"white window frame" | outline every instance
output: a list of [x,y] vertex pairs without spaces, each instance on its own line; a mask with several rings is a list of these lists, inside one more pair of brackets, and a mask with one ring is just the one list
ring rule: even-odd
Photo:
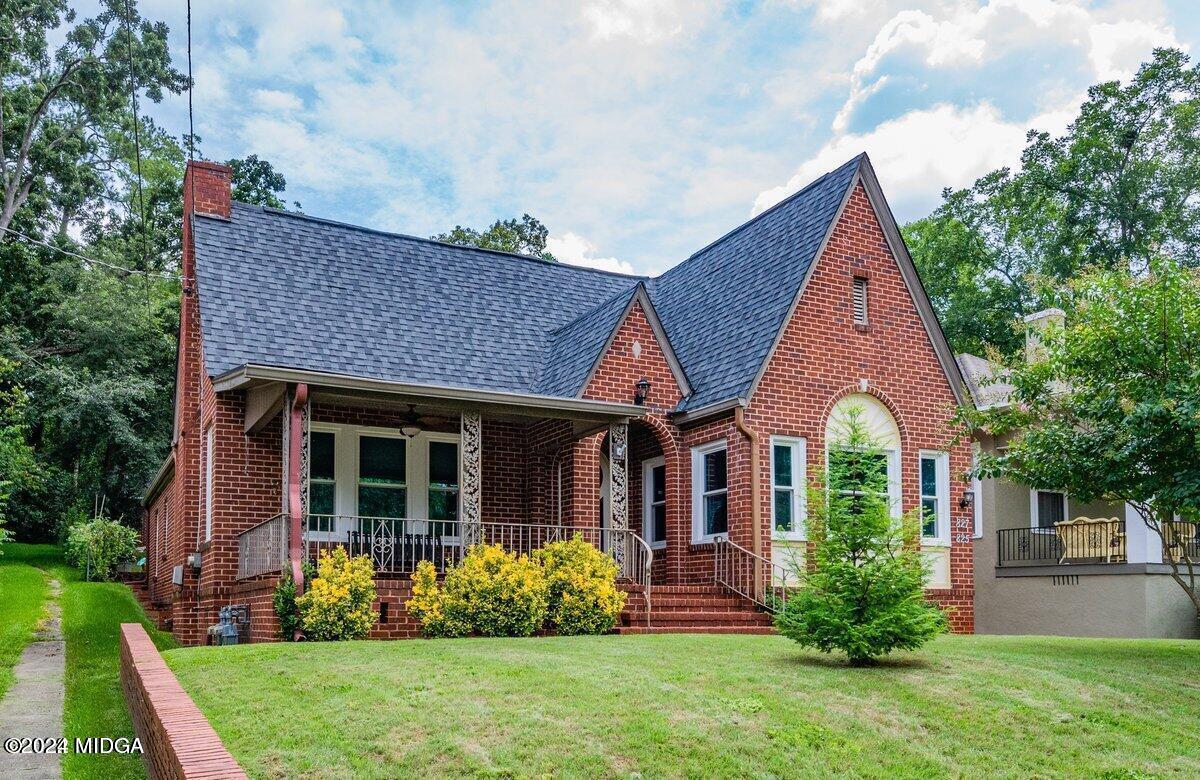
[[[950,546],[950,495],[949,454],[943,451],[921,450],[919,454],[918,467],[918,483],[919,499],[918,506],[921,507],[922,545]],[[930,497],[937,499],[937,511],[935,519],[935,534],[929,537],[924,534],[923,500],[928,496],[922,491],[921,460],[932,459],[935,463],[935,485],[936,495]]]
[[[769,441],[770,445],[770,497],[772,538],[778,540],[801,541],[806,540],[807,518],[806,484],[805,477],[807,472],[806,449],[806,441],[803,437],[781,436],[771,436]],[[775,494],[777,490],[787,490],[791,492],[791,507],[793,526],[791,531],[783,532],[777,531]],[[775,449],[780,446],[790,448],[792,452],[791,462],[792,486],[776,486],[775,481]]]
[[215,424],[210,423],[205,432],[204,464],[205,472],[205,491],[204,538],[206,542],[212,539],[213,531],[215,480]]
[[1055,490],[1030,488],[1030,518],[1031,528],[1034,532],[1051,534],[1056,532],[1054,527],[1042,527],[1039,523],[1038,492],[1056,493],[1062,495],[1063,509],[1063,520],[1069,520],[1069,496],[1067,492],[1063,490]]
[[[972,536],[975,540],[983,537],[982,480],[973,473],[971,479],[973,522]],[[972,456],[972,472],[977,465],[980,453],[980,447],[977,443],[973,445]]]
[[653,499],[653,470],[658,467],[664,467],[664,498],[661,504],[666,508],[665,459],[662,455],[642,461],[642,529],[644,537],[652,549],[662,549],[666,547],[667,542],[665,537],[659,541],[652,538],[653,519],[653,510],[655,503]]
[[[408,467],[408,481],[409,497],[408,502],[409,516],[418,520],[441,523],[449,522],[442,520],[430,520],[429,515],[428,500],[430,491],[429,464],[429,454],[431,442],[454,443],[458,449],[458,460],[456,498],[458,505],[457,518],[461,522],[462,494],[462,466],[461,437],[457,434],[423,431],[408,441],[408,450],[406,454],[406,465],[415,455],[416,475],[420,482],[421,496],[413,496],[411,483],[414,472],[411,466]],[[458,534],[442,537],[447,541],[457,541]]]
[[[710,544],[717,538],[728,538],[728,487],[729,483],[728,460],[728,447],[726,439],[722,438],[696,446],[691,448],[692,474],[692,544]],[[704,500],[707,496],[723,493],[727,496],[727,529],[725,533],[704,534]],[[726,488],[718,491],[704,491],[704,456],[723,450],[726,452],[727,465]]]
[[[358,498],[360,483],[360,469],[361,439],[366,438],[398,439],[404,442],[405,454],[405,477],[403,485],[379,485],[368,482],[368,487],[378,487],[395,490],[404,489],[406,494],[405,511],[405,519],[419,516],[414,513],[413,480],[414,473],[421,474],[420,470],[414,470],[412,460],[414,453],[413,441],[407,439],[399,430],[383,428],[373,428],[354,426],[352,439],[354,443],[353,462],[352,498],[354,510],[352,514],[359,517]],[[427,505],[427,499],[422,499],[421,503]],[[427,488],[427,477],[425,481]]]

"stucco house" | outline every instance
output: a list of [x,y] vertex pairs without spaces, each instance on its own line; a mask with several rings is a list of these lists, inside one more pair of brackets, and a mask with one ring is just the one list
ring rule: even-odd
[[[1083,502],[1061,490],[1033,488],[1003,479],[974,480],[976,536],[974,552],[977,633],[1121,637],[1200,637],[1200,629],[1192,602],[1172,578],[1164,554],[1200,560],[1200,525],[1179,522],[1170,538],[1174,549],[1164,550],[1163,540],[1144,523],[1137,511],[1122,502],[1101,501]],[[971,396],[978,407],[1003,407],[1009,404],[1012,386],[1005,382],[1003,369],[978,356],[963,354],[957,357]],[[1027,358],[1032,359],[1038,350],[1038,334],[1049,322],[1063,323],[1064,311],[1050,308],[1025,317]],[[1005,440],[983,435],[977,445],[987,449],[1004,448]]]
[[224,604],[248,604],[254,640],[276,637],[270,594],[281,574],[331,544],[373,557],[381,614],[375,637],[412,637],[417,627],[405,612],[410,573],[419,559],[447,566],[474,540],[497,541],[522,552],[577,531],[616,557],[629,598],[620,631],[770,631],[762,595],[783,562],[805,550],[805,481],[826,458],[827,426],[851,405],[861,406],[886,449],[894,511],[927,507],[922,548],[933,563],[927,597],[950,607],[954,630],[973,630],[972,512],[958,476],[971,464],[968,444],[950,446],[949,418],[963,391],[961,373],[937,323],[868,158],[862,154],[653,278],[624,275],[351,226],[300,214],[231,202],[229,169],[209,162],[190,163],[186,175],[182,299],[172,452],[145,496],[148,593],[182,643],[199,643]]

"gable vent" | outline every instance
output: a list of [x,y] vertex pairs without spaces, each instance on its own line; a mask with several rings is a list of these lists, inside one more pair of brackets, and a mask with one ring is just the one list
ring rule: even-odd
[[853,277],[853,307],[855,324],[860,325],[868,325],[868,309],[867,292],[868,280],[863,277]]

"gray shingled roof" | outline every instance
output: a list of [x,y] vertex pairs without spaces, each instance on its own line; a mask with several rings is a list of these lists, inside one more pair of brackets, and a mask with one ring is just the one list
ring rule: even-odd
[[651,283],[651,297],[671,344],[693,386],[694,394],[684,402],[684,409],[696,409],[729,399],[747,395],[781,328],[797,292],[835,217],[862,160],[860,155],[701,250]]
[[680,407],[694,409],[748,393],[862,159],[857,157],[652,280],[370,230],[293,213],[234,203],[231,220],[197,216],[195,235],[206,367],[213,377],[250,363],[410,383],[575,397],[640,283],[644,285],[694,392]]
[[196,217],[197,274],[207,371],[215,376],[246,364],[278,366],[421,384],[530,393],[538,380],[553,331],[637,284],[637,278],[500,253],[452,246],[423,239],[378,232],[244,204],[234,204],[231,220]]

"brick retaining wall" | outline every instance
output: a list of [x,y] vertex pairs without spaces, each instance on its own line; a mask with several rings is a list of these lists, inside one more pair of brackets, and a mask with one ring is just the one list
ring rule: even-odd
[[179,683],[140,624],[121,624],[120,673],[122,686],[137,736],[144,750],[143,757],[150,778],[245,778],[246,774],[225,748],[216,732]]

